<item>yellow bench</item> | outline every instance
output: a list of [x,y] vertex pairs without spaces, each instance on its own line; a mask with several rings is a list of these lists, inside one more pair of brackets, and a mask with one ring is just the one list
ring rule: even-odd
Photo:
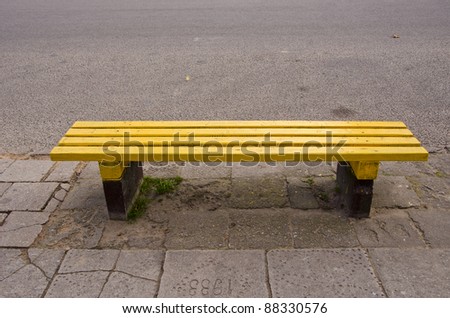
[[80,120],[74,124],[51,152],[50,156],[53,161],[98,161],[103,182],[110,219],[125,219],[130,208],[142,178],[142,168],[139,162],[168,162],[172,161],[217,163],[222,162],[263,162],[338,161],[337,179],[342,195],[342,203],[350,212],[351,217],[368,217],[372,198],[373,180],[377,177],[379,161],[427,161],[428,153],[402,122],[298,121],[120,121],[116,122],[102,121],[85,122]]

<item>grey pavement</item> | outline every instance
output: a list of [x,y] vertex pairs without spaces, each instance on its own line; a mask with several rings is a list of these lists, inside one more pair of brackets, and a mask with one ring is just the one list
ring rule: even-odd
[[0,1],[0,119],[0,154],[47,154],[75,120],[225,120],[287,120],[402,120],[408,125],[429,150],[440,150],[449,145],[449,111],[450,91],[447,84],[450,71],[449,47],[450,5],[448,1],[434,0],[359,1],[345,0],[288,0],[270,1],[238,0],[156,1],[56,0]]
[[450,297],[450,176],[447,170],[450,154],[431,154],[429,162],[399,164],[383,162],[376,183],[371,219],[349,219],[336,203],[335,165],[308,166],[303,164],[293,166],[261,164],[255,167],[223,166],[216,168],[176,164],[166,166],[145,164],[145,174],[162,178],[180,175],[185,178],[174,192],[152,197],[145,215],[134,222],[108,220],[97,163],[54,163],[44,158],[37,160],[1,159],[0,179],[0,297]]

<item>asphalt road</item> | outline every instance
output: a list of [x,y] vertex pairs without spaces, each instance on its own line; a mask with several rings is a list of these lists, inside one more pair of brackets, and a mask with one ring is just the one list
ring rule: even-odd
[[47,153],[75,120],[181,120],[186,119],[347,120],[400,120],[405,122],[430,150],[450,145],[450,0],[286,0],[268,1],[247,0],[157,0],[41,0],[0,0],[0,154]]

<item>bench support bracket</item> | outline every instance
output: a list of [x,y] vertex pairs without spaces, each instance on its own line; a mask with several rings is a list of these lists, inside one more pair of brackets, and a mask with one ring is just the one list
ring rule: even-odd
[[130,162],[128,167],[123,167],[123,173],[120,179],[110,179],[110,180],[103,178],[103,185],[108,211],[110,220],[127,220],[127,215],[131,208],[135,198],[138,193],[143,177],[143,172],[141,162]]
[[345,162],[339,162],[337,169],[337,183],[340,190],[341,200],[341,204],[349,213],[349,217],[361,218],[365,218],[369,217],[373,193],[373,180],[358,180],[354,173],[351,165]]

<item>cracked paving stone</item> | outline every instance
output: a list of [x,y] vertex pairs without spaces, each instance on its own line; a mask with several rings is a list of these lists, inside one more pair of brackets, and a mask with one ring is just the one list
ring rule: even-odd
[[425,297],[446,298],[450,297],[450,249],[407,249],[387,248],[369,249],[370,255],[375,268],[389,297],[416,297],[420,298]]
[[4,172],[14,161],[15,160],[9,159],[0,159],[0,174]]
[[436,211],[428,210],[423,211],[410,211],[409,214],[413,220],[417,223],[419,227],[423,232],[425,239],[435,248],[450,247],[450,211],[446,210],[440,210]]
[[0,226],[2,225],[8,215],[7,213],[0,213]]
[[162,264],[164,259],[164,252],[156,250],[122,250],[118,259],[115,270],[129,274],[135,276],[147,279],[157,281],[160,275],[161,271]]
[[45,274],[48,278],[52,278],[61,262],[65,252],[64,250],[48,249],[44,249],[30,248],[28,251],[28,255],[31,263],[40,268]]
[[101,270],[108,271],[112,270],[119,256],[120,250],[95,250],[79,249],[75,249],[67,252],[67,253],[59,270],[58,273],[62,274],[65,273],[77,272],[92,271],[97,271]]
[[39,182],[48,172],[52,166],[53,166],[54,162],[47,160],[17,160],[9,166],[0,176],[0,182]]
[[322,297],[383,297],[384,295],[371,266],[367,255],[363,249],[315,249],[293,250],[272,250],[267,253],[269,274],[273,297],[291,298]]
[[268,177],[262,178],[253,178],[255,177],[247,178],[242,177],[238,178],[233,178],[232,181],[231,196],[229,200],[231,207],[241,209],[269,208],[272,207],[283,207],[288,204],[288,200],[286,188],[286,181],[281,178]]
[[79,162],[65,161],[61,162],[57,162],[55,168],[45,180],[45,181],[62,182],[70,182],[75,172],[76,167],[78,166]]
[[321,211],[311,211],[296,211],[291,213],[291,219],[294,244],[294,248],[322,248],[345,247],[353,247],[360,246],[354,229],[350,223],[347,217],[343,217],[329,213],[325,213]]
[[41,211],[44,207],[58,186],[58,183],[14,183],[0,198],[0,211]]
[[41,297],[47,286],[50,281],[39,268],[30,264],[23,267],[12,275],[1,281],[0,282],[0,297],[12,297],[16,298],[20,297],[33,298]]
[[107,280],[109,273],[105,271],[96,271],[94,272],[83,272],[67,274],[57,274],[49,288],[45,296],[47,298],[92,298],[99,297],[103,287]]
[[359,241],[363,247],[424,247],[425,243],[420,236],[408,215],[403,211],[387,210],[381,214],[379,213],[368,219],[353,220],[353,222]]
[[89,210],[95,208],[102,208],[106,210],[106,203],[102,184],[100,176],[99,178],[93,179],[81,179],[77,181],[71,190],[66,196],[64,201],[61,206],[61,210],[68,210],[77,209],[82,210],[84,209]]
[[156,295],[158,285],[155,281],[151,281],[144,279],[135,277],[122,273],[117,272],[113,272],[109,278],[100,296],[102,298],[154,298]]
[[319,204],[315,197],[311,188],[308,184],[297,178],[292,178],[288,177],[287,182],[288,180],[288,187],[289,201],[292,208],[299,209],[319,209]]
[[42,230],[42,224],[48,222],[49,214],[44,212],[11,212],[1,227],[0,225],[0,247],[29,247],[34,241]]
[[3,280],[14,273],[27,264],[26,260],[23,256],[21,250],[17,249],[8,249],[0,248],[0,281]]
[[12,184],[13,183],[0,183],[0,198]]
[[376,208],[403,208],[420,207],[421,202],[415,191],[412,189],[411,185],[404,176],[386,176],[380,175],[374,183],[373,193],[373,201],[372,206]]

